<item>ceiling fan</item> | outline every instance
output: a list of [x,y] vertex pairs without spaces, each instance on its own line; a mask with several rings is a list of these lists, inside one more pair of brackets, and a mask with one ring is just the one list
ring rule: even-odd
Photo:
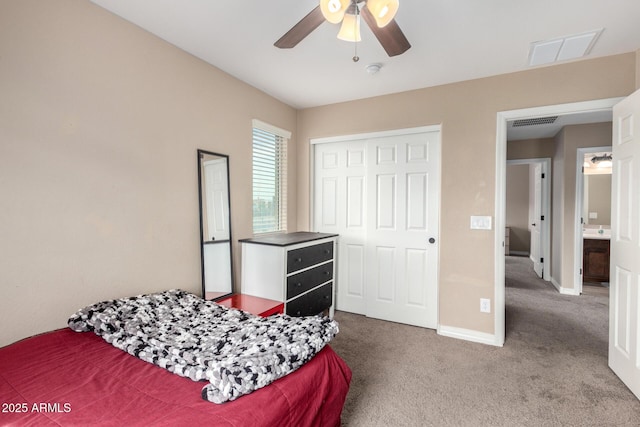
[[409,49],[411,45],[394,19],[400,0],[320,0],[319,5],[295,25],[274,44],[278,48],[286,49],[294,47],[321,24],[326,21],[336,24],[342,22],[342,26],[338,38],[350,41],[360,41],[359,21],[361,15],[387,53],[391,57],[402,54]]

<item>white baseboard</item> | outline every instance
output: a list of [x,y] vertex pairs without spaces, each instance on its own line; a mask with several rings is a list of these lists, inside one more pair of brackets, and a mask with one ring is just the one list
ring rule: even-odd
[[565,288],[560,285],[554,278],[551,278],[551,282],[556,289],[557,289],[560,294],[577,296],[579,294],[576,289],[572,288]]
[[567,295],[578,296],[579,294],[576,289],[572,288],[561,288],[560,291],[561,294]]
[[437,329],[437,334],[444,336],[468,341],[501,347],[503,346],[504,342],[499,342],[497,337],[493,334],[483,333],[482,332],[449,326],[445,326],[439,325]]
[[509,255],[514,256],[530,257],[529,256],[529,252],[525,251],[521,251],[511,250],[509,251]]

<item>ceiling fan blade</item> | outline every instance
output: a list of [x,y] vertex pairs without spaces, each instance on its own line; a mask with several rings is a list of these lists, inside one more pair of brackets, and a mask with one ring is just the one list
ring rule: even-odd
[[411,46],[411,45],[394,19],[389,24],[382,28],[378,27],[375,19],[367,7],[363,7],[360,12],[362,17],[368,25],[382,46],[390,57],[399,55],[407,51]]
[[274,43],[274,46],[284,49],[288,48],[292,48],[295,46],[306,37],[321,24],[325,21],[325,19],[319,6],[318,6],[304,17],[285,34],[280,39]]

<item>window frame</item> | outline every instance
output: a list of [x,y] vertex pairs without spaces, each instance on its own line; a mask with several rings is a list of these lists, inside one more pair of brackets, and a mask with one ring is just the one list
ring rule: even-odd
[[[252,225],[252,231],[254,235],[264,235],[282,233],[287,232],[287,198],[288,164],[288,143],[291,137],[291,132],[255,119],[252,122]],[[274,213],[275,216],[274,225],[266,229],[260,229],[260,227],[256,227],[256,158],[256,131],[263,134],[266,138],[273,137],[275,145],[273,148],[274,174],[273,178],[275,182],[274,187],[275,196],[277,200],[277,213]],[[262,167],[266,167],[265,163]]]

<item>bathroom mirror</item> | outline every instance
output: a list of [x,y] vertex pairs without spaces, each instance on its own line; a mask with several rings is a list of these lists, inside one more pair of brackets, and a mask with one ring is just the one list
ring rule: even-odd
[[588,153],[584,155],[583,171],[584,175],[583,184],[583,208],[582,217],[585,225],[610,227],[611,221],[611,199],[612,177],[612,167],[610,159],[610,152]]
[[583,212],[584,223],[590,225],[601,225],[609,227],[611,223],[611,189],[612,185],[611,174],[603,174],[599,175],[584,175],[584,214]]
[[230,218],[229,161],[229,156],[202,150],[197,150],[200,218],[201,264],[203,297],[208,300],[215,300],[233,293],[232,244]]

